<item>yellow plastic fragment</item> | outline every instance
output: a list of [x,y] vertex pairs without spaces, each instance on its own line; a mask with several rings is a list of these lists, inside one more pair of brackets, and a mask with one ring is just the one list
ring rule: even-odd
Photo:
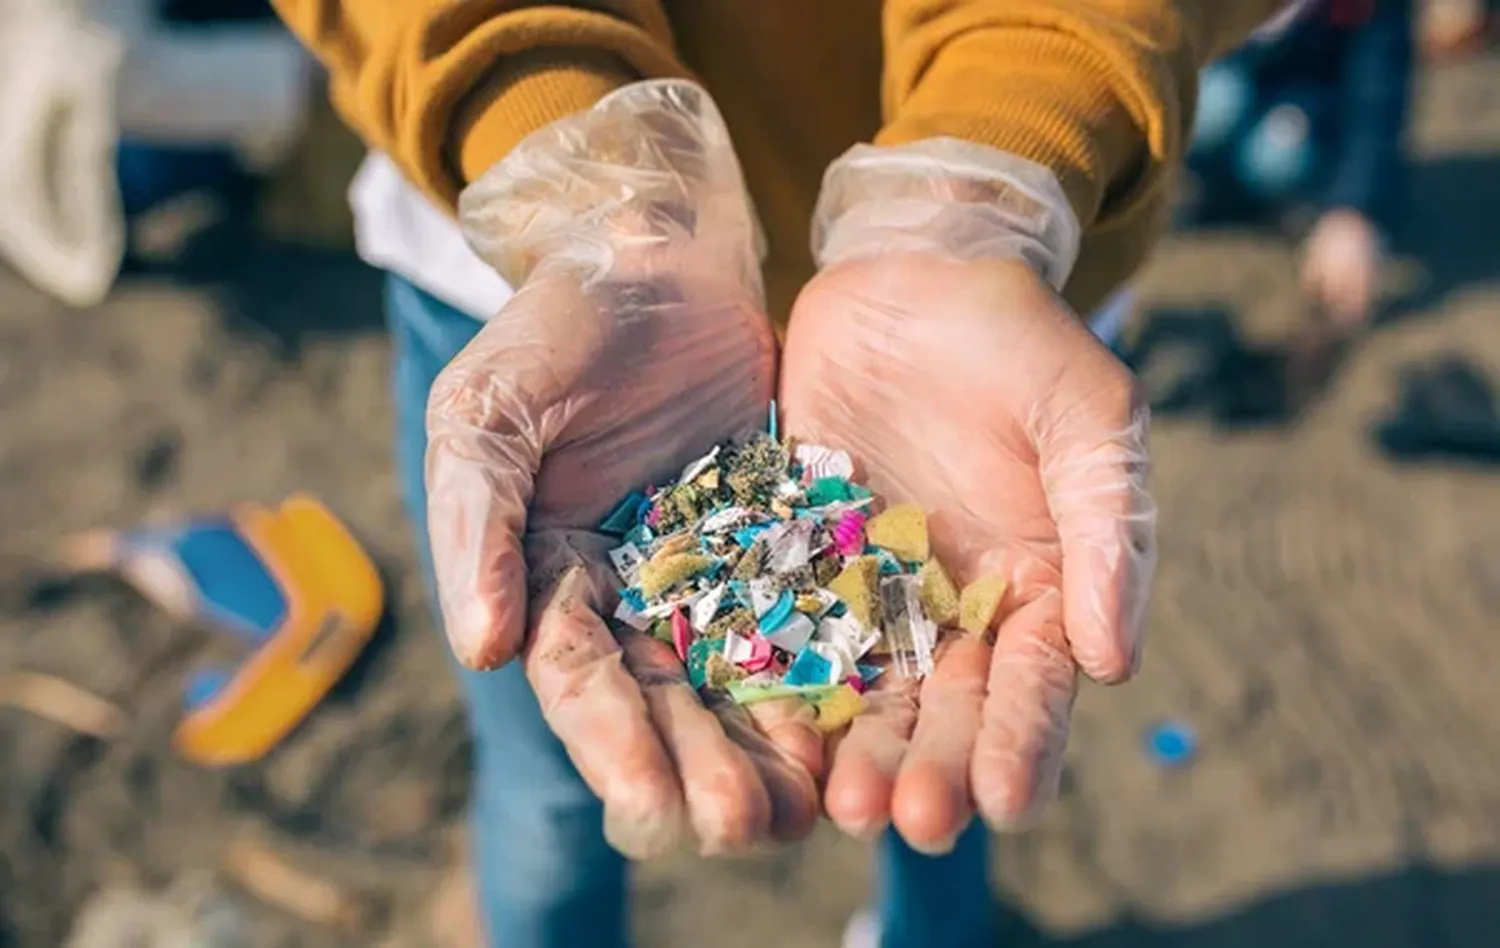
[[695,482],[699,487],[712,491],[719,488],[721,481],[721,474],[719,468],[712,467],[701,475]]
[[864,710],[865,702],[861,695],[850,685],[845,684],[830,692],[815,703],[817,714],[816,725],[821,732],[826,733],[834,732],[847,725]]
[[964,631],[976,635],[983,635],[988,632],[1003,600],[1007,587],[1005,580],[995,576],[987,576],[974,581],[963,589],[959,601],[959,625]]
[[654,599],[677,584],[710,568],[715,560],[711,557],[702,554],[680,553],[656,557],[641,566],[638,579],[641,593],[647,600]]
[[796,598],[794,604],[794,608],[799,612],[810,615],[818,615],[823,609],[823,601],[816,596],[808,595],[803,595]]
[[869,544],[886,550],[905,562],[926,562],[930,556],[930,546],[926,514],[920,506],[913,504],[902,504],[890,508],[865,523],[866,540]]
[[937,559],[929,559],[918,573],[921,603],[925,614],[941,627],[952,627],[960,618],[960,596],[957,588]]
[[842,571],[826,587],[845,603],[851,615],[867,628],[874,629],[880,626],[880,571],[879,562],[874,556],[861,556],[849,561]]
[[696,548],[697,540],[690,531],[683,531],[663,539],[652,557],[652,561],[659,561],[671,556],[688,552]]

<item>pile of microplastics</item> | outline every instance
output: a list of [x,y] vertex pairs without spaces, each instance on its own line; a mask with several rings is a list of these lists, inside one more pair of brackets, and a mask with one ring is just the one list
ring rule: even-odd
[[763,432],[742,443],[725,443],[686,467],[674,483],[627,496],[606,518],[599,529],[621,540],[609,555],[623,585],[614,618],[619,624],[672,644],[694,687],[725,693],[741,704],[799,695],[814,705],[820,729],[831,732],[850,722],[865,707],[861,694],[888,667],[901,676],[922,677],[931,671],[933,651],[944,632],[985,633],[1000,606],[1006,583],[994,577],[976,580],[960,592],[931,551],[926,514],[916,505],[897,505],[872,515],[872,492],[852,482],[853,464],[847,453],[811,444],[789,444]]

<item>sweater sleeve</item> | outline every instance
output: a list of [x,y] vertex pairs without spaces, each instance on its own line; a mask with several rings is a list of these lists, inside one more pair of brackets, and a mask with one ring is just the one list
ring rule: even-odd
[[883,26],[887,62],[883,93],[885,123],[876,143],[895,144],[935,136],[954,136],[997,147],[1050,167],[1058,176],[1085,232],[1127,215],[1159,190],[1158,183],[1179,161],[1192,120],[1198,69],[1236,44],[1281,7],[1285,0],[886,0]]
[[660,0],[595,0],[586,4],[539,3],[532,0],[272,0],[282,18],[328,69],[333,100],[342,115],[370,146],[388,153],[412,181],[450,210],[463,186],[505,155],[521,138],[557,119],[588,108],[611,90],[640,79],[686,76],[687,71],[674,51],[670,27]]

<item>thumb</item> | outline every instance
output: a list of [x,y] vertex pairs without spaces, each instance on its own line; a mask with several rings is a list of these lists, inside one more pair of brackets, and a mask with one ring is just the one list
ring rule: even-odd
[[531,413],[520,401],[518,386],[493,381],[505,370],[481,350],[465,350],[439,377],[432,390],[427,411],[428,445],[426,460],[429,538],[442,617],[451,648],[465,666],[476,669],[495,669],[513,658],[522,645],[527,612],[526,565],[522,548],[527,512],[542,454],[538,426],[527,421]]
[[1149,414],[1128,371],[1093,339],[1087,339],[1087,350],[1068,362],[1055,387],[1041,403],[1032,422],[1041,478],[1061,544],[1064,628],[1076,663],[1092,678],[1107,684],[1125,680],[1138,668],[1149,588],[1157,557],[1155,538],[1156,507],[1147,491]]

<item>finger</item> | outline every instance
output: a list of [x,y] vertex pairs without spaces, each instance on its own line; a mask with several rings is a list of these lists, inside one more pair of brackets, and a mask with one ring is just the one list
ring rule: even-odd
[[766,837],[772,825],[772,803],[757,767],[749,755],[729,737],[717,718],[699,699],[674,651],[664,643],[637,632],[622,638],[626,667],[639,685],[655,727],[676,767],[688,811],[688,818],[704,855],[748,850]]
[[896,780],[918,718],[918,683],[886,673],[865,696],[866,707],[830,750],[831,765],[824,794],[824,807],[829,817],[845,832],[859,839],[872,840],[889,825]]
[[660,739],[646,698],[623,664],[621,649],[594,609],[594,592],[586,566],[577,563],[563,570],[554,584],[538,596],[532,633],[525,655],[526,670],[547,722],[566,749],[584,780],[605,805],[604,834],[612,846],[631,858],[643,859],[669,852],[679,845],[688,825],[688,809],[671,755]]
[[1110,684],[1128,678],[1139,665],[1147,600],[1156,562],[1155,526],[1156,508],[1147,490],[1149,409],[1136,400],[1134,388],[1122,366],[1109,367],[1118,380],[1101,387],[1093,386],[1085,396],[1042,422],[1038,432],[1040,474],[1061,543],[1064,629],[1078,665],[1094,679]]
[[432,390],[427,414],[428,442],[426,465],[429,539],[445,631],[457,658],[468,667],[487,670],[506,663],[520,647],[527,618],[526,569],[521,543],[541,452],[535,432],[511,420],[522,410],[503,395],[509,388],[490,384],[467,363],[481,355],[465,351],[439,378]]
[[933,672],[922,682],[919,701],[920,713],[896,782],[892,805],[893,823],[909,845],[928,856],[949,852],[973,815],[970,786],[971,758],[980,728],[991,649],[983,637],[969,636],[946,643],[937,654]]
[[821,780],[825,773],[825,737],[816,725],[817,713],[815,708],[800,698],[758,702],[748,705],[747,709],[759,733],[765,736],[784,758],[798,765],[816,780]]
[[813,829],[820,813],[817,782],[800,754],[787,750],[788,743],[799,745],[804,742],[801,734],[789,743],[785,735],[779,741],[763,733],[763,729],[785,732],[793,728],[800,732],[811,727],[812,709],[800,700],[765,702],[742,707],[724,695],[709,695],[703,699],[719,720],[726,734],[749,755],[769,795],[771,807],[770,838],[782,842],[802,839]]
[[980,730],[974,749],[971,773],[974,797],[982,817],[995,830],[1021,828],[1033,821],[1056,793],[1061,771],[1070,715],[1077,688],[1076,668],[1062,627],[1063,607],[1060,595],[1050,591],[1025,603],[1003,621],[995,644]]

